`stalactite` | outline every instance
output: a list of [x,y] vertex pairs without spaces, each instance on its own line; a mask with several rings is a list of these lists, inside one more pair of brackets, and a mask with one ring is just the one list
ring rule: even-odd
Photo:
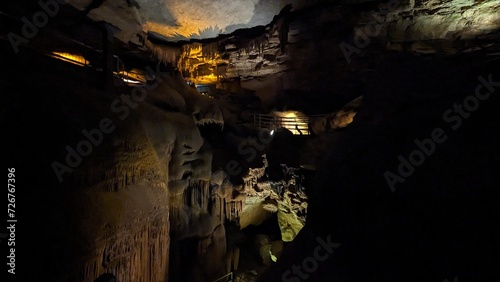
[[231,211],[231,202],[227,201],[225,201],[225,210],[226,220],[227,218],[230,222],[232,220]]
[[203,193],[202,194],[202,204],[201,208],[206,211],[209,212],[208,209],[208,204],[209,202],[212,198],[209,192],[210,187],[210,183],[206,181],[203,182],[202,189]]
[[81,271],[82,275],[78,277],[76,281],[81,281],[90,282],[103,273],[112,273],[116,276],[118,281],[163,281],[168,275],[169,249],[169,230],[168,219],[160,218],[145,225],[136,233],[132,235],[126,235],[122,234],[121,237],[107,239],[106,245],[96,250],[96,254],[94,259],[87,262]]
[[195,183],[197,184],[192,188],[194,192],[194,196],[192,200],[193,202],[193,206],[195,205],[199,207],[200,201],[199,202],[200,198],[200,194],[199,183]]
[[261,56],[262,56],[264,51],[264,47],[268,42],[268,40],[265,34],[262,35],[251,40],[248,45],[249,45],[249,49],[253,51],[257,49],[257,53]]
[[202,44],[197,42],[193,42],[193,43],[183,45],[181,50],[183,54],[187,54],[191,53],[192,50],[196,50],[197,51],[203,48],[203,46]]
[[211,42],[213,43],[209,43],[202,46],[202,53],[203,57],[207,59],[212,60],[218,57],[219,55],[219,49],[220,47],[218,42]]
[[208,201],[210,200],[209,187],[210,183],[205,180],[190,180],[188,186],[184,192],[184,202],[189,206],[195,206],[200,208],[203,210],[208,212],[207,207],[208,209]]
[[175,65],[177,64],[177,59],[181,56],[181,52],[180,48],[177,47],[167,46],[155,44],[150,41],[146,39],[145,42],[146,47],[155,55],[157,59],[166,64],[169,63]]

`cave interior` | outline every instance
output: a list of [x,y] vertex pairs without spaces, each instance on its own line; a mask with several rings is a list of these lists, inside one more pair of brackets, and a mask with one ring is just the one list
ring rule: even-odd
[[500,2],[496,0],[211,0],[17,0],[0,4],[2,117],[4,132],[4,161],[8,171],[8,201],[13,205],[16,229],[0,231],[8,281],[132,282],[323,281],[456,282],[500,281],[500,147]]

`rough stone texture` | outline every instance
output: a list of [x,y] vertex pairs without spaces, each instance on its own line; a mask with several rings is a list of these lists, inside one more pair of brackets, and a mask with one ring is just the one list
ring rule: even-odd
[[[317,238],[340,244],[315,270],[307,272],[308,281],[446,281],[452,281],[456,276],[459,281],[488,281],[500,279],[496,266],[499,262],[495,251],[498,247],[498,207],[494,199],[498,199],[498,168],[499,150],[492,134],[500,129],[498,118],[499,104],[497,86],[487,100],[481,101],[476,110],[469,112],[460,124],[445,117],[446,111],[471,99],[481,82],[476,78],[490,76],[493,81],[500,81],[497,60],[482,55],[445,58],[425,58],[403,54],[385,54],[383,63],[376,67],[376,75],[369,82],[370,90],[364,96],[362,105],[352,124],[334,135],[329,144],[330,149],[317,174],[316,184],[311,190],[306,225],[291,245],[285,248],[282,260],[269,272],[261,277],[261,281],[278,281],[284,277],[292,281],[300,276],[291,272],[294,265],[303,266],[306,259],[314,257],[314,251],[320,244]],[[385,176],[387,170],[398,174],[401,158],[408,159],[411,153],[419,150],[414,140],[430,139],[435,128],[442,128],[447,137],[445,142],[436,145],[434,152],[425,156],[422,164],[414,166],[414,171],[396,183],[393,191]]]
[[[17,68],[12,69],[2,83],[16,93],[8,102],[15,111],[5,109],[14,120],[8,127],[16,136],[9,159],[17,163],[26,183],[18,195],[26,200],[20,216],[25,220],[25,233],[19,237],[25,244],[19,248],[19,255],[26,262],[19,265],[19,276],[24,281],[32,281],[36,279],[59,281],[92,281],[105,272],[114,273],[120,281],[154,281],[165,280],[168,276],[170,236],[168,189],[166,183],[168,179],[168,167],[164,157],[154,147],[154,140],[149,141],[140,123],[140,111],[131,113],[123,121],[119,118],[123,112],[117,113],[110,111],[110,104],[120,96],[89,87],[79,76],[82,70],[24,50],[23,57],[16,58]],[[87,139],[82,133],[83,129],[94,132],[104,117],[109,118],[115,127],[113,134],[102,134],[102,141],[94,141],[95,145],[78,145]],[[69,158],[74,164],[62,173],[62,183],[58,179],[52,167],[54,161],[67,166],[67,146],[83,154]],[[41,122],[34,129],[31,123],[38,118]],[[13,65],[12,61],[4,57],[5,61]],[[94,134],[95,140],[99,140],[98,134]],[[30,240],[23,239],[32,234]]]
[[[168,55],[174,53],[157,51],[158,58],[167,58],[174,62],[183,57],[178,68],[187,70],[194,82],[219,83],[238,76],[244,87],[254,92],[263,102],[263,106],[275,104],[280,98],[280,92],[301,90],[311,94],[306,98],[316,105],[331,92],[336,100],[328,107],[307,110],[322,114],[332,112],[357,97],[361,95],[365,77],[361,76],[355,82],[349,72],[365,69],[367,76],[371,63],[381,59],[378,52],[383,49],[402,52],[426,54],[454,54],[479,50],[493,53],[500,47],[494,41],[499,38],[498,31],[500,25],[498,1],[396,1],[391,4],[366,1],[363,5],[352,1],[344,1],[345,7],[326,3],[300,10],[284,11],[266,26],[265,30],[242,36],[240,32],[229,38],[223,38],[210,43],[198,44],[199,52],[191,53],[185,50],[182,56]],[[200,66],[206,68],[205,80],[197,75],[195,70]],[[150,44],[151,49],[167,48]]]
[[[89,281],[105,272],[114,273],[121,280],[149,281],[165,279],[168,275],[170,232],[166,178],[168,169],[162,155],[151,146],[151,142],[139,134],[140,128],[126,129],[123,135],[113,140],[113,162],[109,163],[110,157],[94,158],[74,172],[74,180],[77,184],[68,189],[78,189],[74,204],[76,217],[79,222],[79,230],[86,239],[90,254],[83,264],[84,268],[80,273],[80,277],[73,281]],[[151,268],[158,271],[151,272]]]
[[90,6],[89,17],[96,21],[106,21],[120,30],[116,35],[122,41],[139,43],[136,34],[151,33],[166,40],[173,41],[216,37],[220,34],[230,33],[237,29],[246,28],[268,24],[279,11],[287,4],[292,4],[299,9],[305,3],[310,4],[310,1],[289,0],[285,1],[273,0],[240,0],[236,1],[222,0],[211,1],[207,0],[191,0],[187,1],[173,0],[164,0],[110,1],[106,1],[95,7],[91,6],[92,0],[69,0],[68,3],[80,10],[87,10]]
[[[225,173],[211,174],[214,150],[203,139],[197,126],[212,122],[223,126],[223,113],[236,124],[239,109],[220,109],[214,101],[199,95],[178,76],[172,75],[151,94],[141,107],[122,120],[108,107],[120,95],[97,90],[82,82],[96,81],[96,74],[50,63],[29,53],[16,60],[8,43],[2,45],[6,76],[0,80],[5,90],[7,131],[10,135],[7,156],[20,170],[20,183],[26,214],[22,217],[33,232],[19,233],[24,250],[41,250],[35,253],[21,252],[31,268],[27,270],[20,264],[20,272],[59,281],[79,281],[74,277],[84,273],[82,280],[90,281],[104,272],[115,272],[122,281],[150,281],[166,279],[196,281],[206,277],[215,278],[238,262],[238,249],[226,244],[224,220],[234,221],[243,226],[261,223],[270,213],[279,213],[281,227],[291,223],[292,228],[283,228],[283,237],[295,241],[284,250],[283,260],[262,281],[279,281],[286,270],[310,257],[317,245],[317,238],[329,236],[342,246],[310,276],[311,281],[440,281],[458,276],[460,281],[496,281],[498,260],[497,174],[498,99],[493,94],[454,131],[443,118],[443,112],[473,94],[479,82],[475,78],[498,72],[499,1],[404,1],[400,7],[389,8],[374,1],[342,1],[348,6],[324,5],[289,12],[285,11],[260,33],[235,33],[233,38],[173,47],[149,38],[142,42],[136,35],[145,31],[133,12],[139,2],[105,1],[101,7],[88,11],[91,17],[109,18],[116,25],[115,36],[150,50],[163,62],[172,62],[191,79],[222,81],[238,77],[241,83],[238,94],[247,92],[241,86],[253,90],[266,107],[285,100],[277,107],[302,108],[307,113],[333,112],[363,94],[362,104],[351,124],[314,144],[316,157],[332,149],[321,168],[316,186],[310,190],[309,206],[303,205],[304,195],[287,189],[293,185],[263,180],[264,169],[254,165],[242,187],[233,187]],[[82,138],[81,130],[94,128],[104,116],[116,121],[117,129],[59,184],[51,167],[52,160],[65,160],[65,145],[75,146]],[[449,139],[391,194],[383,175],[386,170],[397,170],[399,155],[406,156],[415,149],[413,140],[427,138],[435,127],[448,128]],[[237,127],[233,137],[226,130],[224,137],[237,145],[246,138],[244,127]],[[341,111],[332,128],[351,121],[353,111]],[[31,41],[34,46],[56,45],[42,38],[42,33]],[[362,38],[374,21],[380,29],[377,35]],[[341,43],[349,44],[353,53],[345,57]],[[319,168],[317,159],[300,161]],[[54,25],[66,26],[66,15]],[[82,11],[91,1],[78,1]],[[279,187],[288,187],[283,195],[277,192]],[[300,231],[308,209],[307,225]]]
[[[4,110],[13,120],[8,129],[15,135],[7,158],[17,163],[26,183],[20,193],[26,201],[23,215],[30,231],[38,235],[20,248],[19,256],[24,257],[31,270],[19,265],[20,276],[30,282],[35,277],[50,277],[52,281],[92,281],[103,273],[112,273],[121,281],[168,281],[169,277],[176,277],[169,269],[169,265],[175,266],[174,270],[191,269],[202,276],[215,277],[226,271],[226,242],[223,222],[225,218],[224,203],[232,199],[232,186],[217,174],[212,185],[211,176],[212,154],[200,134],[197,124],[214,123],[223,126],[221,111],[213,101],[192,90],[178,75],[166,74],[161,84],[148,91],[144,101],[123,102],[124,97],[130,98],[131,88],[115,88],[107,93],[100,90],[81,77],[93,78],[92,73],[82,76],[84,70],[23,49],[23,59],[4,58],[8,64],[17,65],[2,82],[6,90],[15,92],[16,96],[4,97],[10,108]],[[177,248],[170,248],[181,239],[195,240],[197,247],[191,257],[177,261]],[[104,118],[108,118],[113,129],[109,134],[102,133],[102,140],[96,132]],[[31,131],[26,130],[34,119],[43,120],[43,124]],[[52,167],[54,160],[60,163],[61,184]],[[82,156],[67,157],[67,150],[74,150]],[[94,139],[88,139],[82,130],[90,131]],[[28,254],[29,249],[40,250],[38,254]],[[197,262],[193,267],[190,263],[191,258]]]
[[264,155],[264,165],[260,168],[250,168],[247,175],[243,177],[244,183],[241,191],[241,208],[237,211],[239,215],[237,219],[239,225],[242,229],[250,225],[259,225],[273,213],[278,213],[278,222],[281,232],[281,239],[286,242],[292,241],[305,224],[305,219],[307,212],[307,201],[308,199],[300,182],[299,177],[296,172],[299,169],[289,168],[283,164],[283,181],[272,181],[266,175],[266,170],[268,167],[267,159]]
[[310,121],[310,126],[312,129],[311,131],[317,136],[327,133],[336,131],[340,130],[344,128],[352,123],[358,111],[362,101],[362,95],[347,104],[343,107],[334,113],[317,117]]

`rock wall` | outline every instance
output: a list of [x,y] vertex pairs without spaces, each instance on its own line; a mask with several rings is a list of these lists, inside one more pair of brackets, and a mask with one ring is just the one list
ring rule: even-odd
[[[499,261],[492,251],[498,248],[498,207],[491,199],[498,199],[497,176],[499,151],[491,133],[497,131],[500,125],[498,121],[499,100],[495,90],[475,108],[464,111],[465,116],[452,121],[448,118],[474,97],[483,88],[480,77],[499,82],[498,60],[481,52],[447,57],[379,52],[384,59],[379,65],[374,66],[375,75],[367,81],[369,87],[352,124],[337,132],[324,144],[324,148],[329,148],[322,161],[310,196],[306,225],[292,243],[284,251],[282,258],[259,281],[300,280],[307,276],[308,281],[445,281],[486,281],[500,279],[495,266]],[[435,130],[443,130],[446,141],[430,141]],[[434,144],[432,152],[419,146],[424,139]],[[390,181],[389,172],[402,176],[401,181]],[[326,252],[318,255],[320,248]]]
[[[227,219],[243,226],[261,223],[270,213],[279,212],[283,229],[284,237],[296,241],[284,256],[285,261],[269,274],[278,279],[292,265],[301,263],[319,235],[334,234],[346,251],[328,261],[328,266],[311,277],[321,282],[334,277],[341,281],[392,278],[442,279],[455,273],[472,281],[476,274],[495,275],[490,266],[499,264],[491,252],[496,248],[494,228],[484,230],[499,222],[495,215],[497,153],[494,133],[497,126],[498,101],[494,98],[467,126],[462,115],[464,135],[459,135],[418,172],[395,195],[387,192],[383,168],[397,168],[398,154],[412,150],[413,138],[424,138],[436,126],[448,125],[442,120],[443,111],[464,100],[477,89],[477,77],[497,72],[499,13],[498,1],[403,1],[394,6],[380,5],[374,1],[344,1],[347,6],[323,4],[296,11],[286,9],[269,25],[254,34],[235,33],[234,37],[199,45],[171,48],[148,42],[144,42],[162,61],[175,63],[181,70],[221,81],[236,77],[268,106],[286,100],[280,107],[305,107],[304,112],[331,112],[363,94],[362,105],[352,124],[330,139],[325,147],[335,146],[310,197],[312,205],[304,206],[301,190],[282,193],[278,188],[294,186],[290,182],[274,183],[265,179],[264,167],[251,170],[243,186],[234,187],[223,172],[212,173],[212,151],[196,126],[214,123],[223,127],[223,111],[214,101],[200,95],[175,73],[153,77],[162,82],[149,91],[145,100],[130,100],[129,90],[121,85],[108,93],[92,87],[98,72],[52,61],[27,49],[14,59],[9,43],[2,44],[3,76],[0,81],[6,95],[2,95],[8,140],[7,158],[19,171],[20,201],[24,215],[19,215],[31,231],[18,233],[24,245],[18,255],[26,261],[18,267],[28,281],[47,278],[53,281],[91,281],[104,272],[112,272],[122,281],[195,281],[220,276],[237,263],[237,251],[227,246],[224,223]],[[404,264],[400,262],[420,259],[429,263]],[[402,266],[399,273],[390,272],[394,265]],[[93,129],[101,129],[102,139],[96,136]],[[446,228],[459,230],[458,235],[449,233]],[[309,222],[303,228],[306,208]],[[102,133],[113,125],[112,133]],[[330,216],[323,222],[325,209]],[[353,116],[346,112],[348,122]]]
[[[29,229],[19,234],[38,234],[21,246],[19,255],[26,261],[18,269],[21,278],[57,281],[92,281],[104,273],[112,273],[121,281],[168,281],[178,269],[189,269],[188,260],[182,260],[180,265],[175,265],[176,249],[171,247],[181,240],[195,238],[198,246],[194,256],[199,258],[200,277],[221,275],[226,269],[226,247],[224,225],[224,201],[231,198],[232,186],[224,180],[212,180],[211,151],[201,136],[197,124],[212,123],[223,124],[220,109],[211,101],[204,99],[177,76],[170,74],[155,78],[160,84],[147,85],[149,90],[136,91],[118,84],[112,91],[103,92],[87,80],[97,76],[85,74],[85,69],[57,61],[28,50],[23,50],[23,57],[5,57],[6,64],[14,66],[1,81],[7,91],[17,94],[5,97],[6,112],[13,120],[7,128],[15,137],[9,143],[12,149],[6,157],[16,165],[25,182],[20,194],[24,200],[22,217]],[[39,127],[33,127],[33,120],[40,120]]]
[[250,168],[248,174],[243,178],[244,184],[236,198],[237,213],[238,217],[236,220],[241,229],[253,225],[259,225],[272,214],[277,213],[278,222],[281,232],[281,240],[285,242],[291,242],[304,226],[307,212],[308,200],[300,175],[297,168],[288,167],[284,164],[282,165],[283,171],[283,180],[279,181],[274,181],[268,178],[266,171],[268,167],[266,156],[264,154],[264,166],[260,168]]
[[128,125],[123,134],[114,137],[106,152],[95,151],[94,156],[86,163],[73,172],[75,179],[82,180],[74,184],[68,179],[67,189],[76,189],[73,200],[75,220],[78,226],[78,231],[85,241],[86,257],[81,263],[83,269],[74,276],[73,281],[91,281],[103,273],[112,273],[121,281],[164,281],[168,276],[170,233],[168,190],[166,183],[168,169],[160,156],[146,136],[139,126],[135,127]]
[[[131,93],[113,93],[101,91],[81,77],[83,69],[63,63],[24,49],[22,56],[3,58],[12,67],[1,83],[14,94],[7,98],[5,113],[14,118],[8,129],[17,137],[12,139],[11,150],[6,157],[15,164],[25,180],[19,195],[25,201],[20,209],[25,229],[19,234],[25,244],[19,248],[19,257],[25,261],[18,266],[19,277],[24,281],[44,280],[59,281],[93,281],[103,273],[112,273],[121,281],[165,281],[169,274],[169,258],[170,236],[168,188],[168,161],[172,144],[163,139],[163,153],[154,145],[160,141],[148,135],[148,129],[142,126],[141,120],[147,120],[147,105],[138,103],[136,109],[126,105],[121,99]],[[176,122],[164,116],[162,122],[167,125]]]
[[[192,43],[182,46],[181,55],[165,56],[166,52],[157,52],[159,59],[170,58],[171,62],[182,62],[177,66],[194,82],[198,83],[197,76],[206,83],[224,84],[228,80],[239,77],[243,87],[254,92],[266,111],[277,105],[283,108],[283,97],[287,99],[285,105],[289,108],[317,114],[331,113],[362,94],[372,66],[381,60],[380,50],[410,53],[449,55],[477,50],[493,53],[499,48],[496,42],[500,20],[498,15],[499,5],[497,1],[485,1],[344,1],[333,3],[326,1],[298,9],[285,8],[265,28],[235,32],[231,37],[216,39],[208,43]],[[362,71],[364,75],[356,76],[351,75]],[[153,49],[162,46],[151,44]],[[330,103],[321,103],[327,99]],[[191,52],[195,47],[198,52]]]

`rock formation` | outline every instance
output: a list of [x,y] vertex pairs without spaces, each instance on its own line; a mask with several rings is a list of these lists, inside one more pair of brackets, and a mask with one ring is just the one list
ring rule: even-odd
[[[40,6],[23,0],[6,3],[0,14],[2,38],[1,46],[4,131],[7,139],[5,158],[18,172],[19,227],[19,235],[18,270],[21,281],[93,281],[110,273],[120,281],[212,281],[233,271],[237,279],[269,281],[440,281],[458,276],[458,281],[498,281],[498,248],[498,150],[496,134],[499,128],[498,75],[500,27],[500,4],[497,0],[469,1],[464,0],[336,1],[206,1],[207,12],[192,1],[106,1],[72,0],[32,36],[13,44],[11,32],[26,31],[24,16],[40,11]],[[301,136],[282,123],[274,130],[256,127],[251,117],[256,113],[279,116],[285,113],[318,117],[306,125],[313,135]],[[221,18],[201,22],[202,30],[184,20],[214,10]],[[259,14],[272,6],[273,16],[262,25],[246,29],[231,19],[261,22],[272,13]],[[188,7],[192,14],[180,17],[174,7]],[[236,5],[246,9],[224,15]],[[318,245],[325,255],[318,258]],[[226,26],[211,25],[219,20]],[[197,87],[208,89],[203,95]]]

